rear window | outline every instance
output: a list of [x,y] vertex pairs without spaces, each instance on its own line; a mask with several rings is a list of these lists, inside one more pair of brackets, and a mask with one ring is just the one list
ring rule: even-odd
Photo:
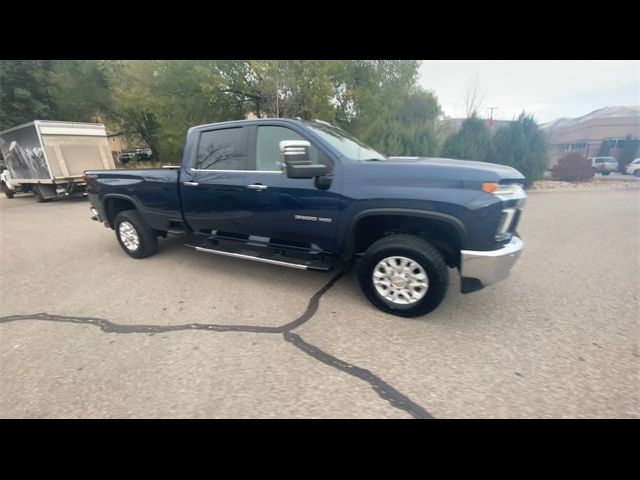
[[200,137],[195,164],[195,169],[224,170],[247,170],[247,152],[245,136],[245,129],[241,128],[229,128],[202,132]]

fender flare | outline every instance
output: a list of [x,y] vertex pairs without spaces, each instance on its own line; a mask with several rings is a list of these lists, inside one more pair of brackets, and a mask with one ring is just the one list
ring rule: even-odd
[[375,208],[360,211],[352,217],[347,232],[345,243],[344,257],[348,259],[352,257],[355,244],[355,233],[359,221],[368,216],[381,215],[389,216],[396,215],[418,217],[442,222],[453,228],[459,238],[460,244],[460,248],[464,249],[468,241],[468,234],[465,226],[457,217],[443,213],[413,209],[399,208]]
[[141,205],[139,201],[132,197],[128,195],[116,193],[109,193],[104,195],[101,201],[106,220],[109,225],[109,227],[113,228],[108,218],[108,214],[106,206],[107,200],[114,198],[126,200],[131,202],[134,206],[137,211],[142,211]]

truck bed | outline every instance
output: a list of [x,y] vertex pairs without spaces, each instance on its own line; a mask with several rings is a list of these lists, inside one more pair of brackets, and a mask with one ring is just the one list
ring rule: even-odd
[[183,221],[178,191],[179,168],[151,168],[149,169],[136,169],[90,170],[86,172],[88,183],[87,193],[90,201],[94,206],[99,205],[102,199],[106,200],[115,201],[119,198],[128,197],[134,201],[136,207],[145,217],[153,229],[167,231],[171,223]]

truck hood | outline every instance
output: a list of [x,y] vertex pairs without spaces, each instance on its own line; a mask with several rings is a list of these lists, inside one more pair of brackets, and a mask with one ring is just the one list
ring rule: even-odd
[[525,177],[517,170],[508,166],[483,162],[440,158],[416,157],[388,157],[387,159],[378,161],[369,161],[365,163],[378,165],[383,168],[392,169],[396,168],[422,176],[425,175],[434,178],[466,182],[492,182],[515,183],[524,183]]

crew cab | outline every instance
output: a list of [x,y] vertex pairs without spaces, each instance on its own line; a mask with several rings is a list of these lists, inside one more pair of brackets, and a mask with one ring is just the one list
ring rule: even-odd
[[85,172],[93,219],[112,229],[124,252],[137,260],[157,253],[159,236],[184,235],[188,246],[198,251],[301,269],[326,271],[338,264],[357,265],[360,288],[373,305],[388,313],[410,317],[428,314],[441,303],[449,285],[449,267],[460,270],[462,293],[470,293],[507,277],[524,246],[516,231],[526,199],[523,175],[513,168],[496,164],[438,158],[386,157],[339,128],[324,122],[295,119],[258,119],[202,125],[188,130],[181,166],[166,168],[130,170],[90,170]]

